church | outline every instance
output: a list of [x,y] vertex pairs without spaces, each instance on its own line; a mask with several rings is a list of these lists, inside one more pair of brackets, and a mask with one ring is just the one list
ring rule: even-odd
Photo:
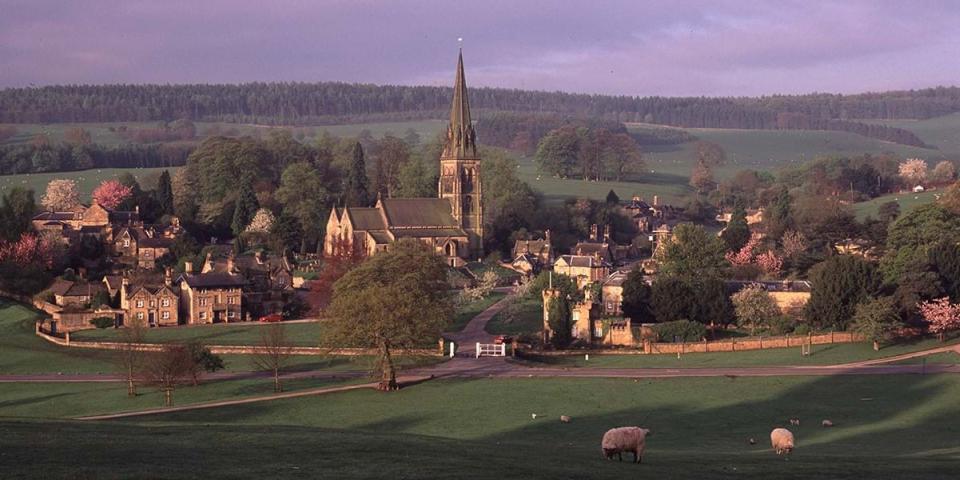
[[355,207],[333,208],[328,219],[324,244],[324,254],[330,256],[349,251],[365,256],[373,255],[388,248],[391,243],[401,238],[414,238],[431,247],[452,266],[460,266],[469,261],[483,258],[483,228],[482,189],[480,177],[480,158],[477,152],[476,133],[472,125],[461,50],[458,61],[446,143],[440,159],[440,173],[437,198],[380,198],[374,207]]

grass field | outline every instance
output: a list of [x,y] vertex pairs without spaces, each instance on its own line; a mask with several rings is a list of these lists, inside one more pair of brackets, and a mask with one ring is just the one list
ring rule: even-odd
[[919,193],[906,192],[889,194],[872,199],[868,201],[856,203],[853,206],[857,218],[861,220],[869,216],[877,217],[880,205],[888,202],[893,201],[899,204],[901,214],[904,214],[920,206],[934,201],[942,192],[935,190],[931,190]]
[[[675,354],[639,355],[592,354],[588,362],[583,355],[569,356],[548,356],[536,357],[528,361],[530,365],[548,364],[553,366],[607,368],[691,368],[714,367],[748,367],[778,365],[826,365],[841,364],[894,356],[950,344],[960,343],[960,339],[955,339],[942,343],[935,339],[926,339],[918,341],[896,344],[883,347],[878,351],[874,351],[871,344],[867,342],[861,343],[814,345],[810,356],[802,357],[800,347],[737,352],[695,353],[684,354],[678,359]],[[932,362],[950,357],[939,357],[927,361]]]
[[[953,114],[922,120],[864,120],[867,122],[876,123],[909,130],[916,134],[926,143],[937,147],[941,156],[950,159],[957,159],[960,155],[960,117],[960,113]],[[929,160],[937,157],[930,157],[920,156]]]
[[81,201],[88,202],[90,194],[103,180],[115,179],[124,173],[131,172],[145,190],[154,188],[156,180],[163,170],[170,170],[172,175],[178,167],[162,168],[105,169],[97,169],[81,171],[34,174],[4,175],[0,177],[0,194],[9,188],[18,187],[32,189],[38,202],[45,191],[47,185],[51,180],[67,178],[73,179],[77,182],[81,197]]
[[512,315],[507,311],[498,312],[486,325],[486,332],[493,334],[504,334],[511,335],[532,334],[540,332],[543,327],[542,301],[537,298],[516,300],[515,307],[507,307],[516,309]]
[[447,331],[450,332],[461,332],[468,322],[484,310],[497,302],[506,295],[500,292],[493,292],[485,298],[458,307],[453,320]]
[[[389,394],[359,391],[117,421],[89,423],[3,420],[1,442],[8,477],[42,468],[45,476],[124,477],[143,475],[225,477],[264,475],[274,478],[317,476],[333,478],[373,478],[388,474],[395,478],[621,478],[626,476],[648,478],[951,478],[960,461],[956,440],[960,377],[949,375],[912,376],[816,378],[713,378],[649,380],[591,379],[435,380]],[[639,424],[653,429],[642,465],[604,461],[599,452],[600,436],[610,427]],[[789,460],[774,456],[769,447],[769,429],[784,425],[791,416],[802,419],[800,427],[792,427],[798,447]],[[18,399],[18,410],[44,399]],[[36,463],[37,451],[58,452]],[[827,430],[818,424],[827,417],[837,425]],[[556,418],[569,414],[574,421],[563,425]]]
[[[148,343],[171,343],[197,341],[207,344],[222,345],[254,345],[260,342],[263,329],[269,325],[260,323],[241,323],[239,324],[219,324],[155,328],[146,330],[144,340]],[[318,346],[323,330],[320,322],[298,323],[282,324],[287,338],[290,343],[297,346]],[[115,340],[119,338],[123,330],[111,328],[79,331],[71,334],[71,338],[77,340]]]

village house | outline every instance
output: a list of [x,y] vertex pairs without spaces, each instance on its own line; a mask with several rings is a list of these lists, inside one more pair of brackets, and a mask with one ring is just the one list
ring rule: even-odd
[[54,212],[46,211],[35,215],[32,220],[33,227],[39,232],[56,234],[68,244],[75,242],[85,236],[93,237],[108,243],[112,243],[114,231],[124,227],[142,227],[142,223],[139,218],[139,211],[121,211],[108,209],[94,202],[91,206],[79,205],[70,211]]
[[543,239],[535,240],[517,240],[513,248],[512,257],[512,266],[516,269],[528,275],[535,275],[545,268],[551,268],[554,262],[554,254],[551,239],[551,233],[547,229]]
[[603,312],[607,315],[616,316],[622,315],[622,309],[623,287],[629,272],[625,271],[616,271],[602,281],[601,291]]
[[[584,300],[575,304],[571,305],[571,336],[575,342],[580,342],[595,346],[634,346],[638,342],[633,323],[631,319],[618,317],[609,317],[601,315],[601,307],[592,300],[588,292]],[[550,324],[549,311],[551,302],[559,296],[559,290],[553,289],[544,289],[542,294],[543,302],[543,342],[548,343],[554,334]]]
[[146,282],[133,285],[128,278],[122,278],[120,293],[120,308],[123,312],[122,325],[132,325],[137,324],[148,327],[167,326],[177,326],[180,320],[179,307],[179,288],[173,285],[172,278],[172,272],[168,269],[162,283],[150,283]]
[[295,293],[293,285],[293,263],[284,255],[270,255],[262,251],[258,251],[252,254],[236,257],[230,252],[225,260],[212,260],[208,258],[203,267],[202,273],[216,272],[240,276],[247,282],[243,289],[244,311],[248,317],[257,318],[282,311],[284,306]]
[[629,203],[621,207],[624,212],[634,223],[640,233],[648,233],[653,231],[659,226],[668,222],[675,220],[681,210],[670,205],[660,204],[658,195],[654,195],[652,203],[648,203],[640,196],[634,195]]
[[90,304],[93,299],[98,293],[106,291],[103,285],[99,283],[92,283],[84,281],[71,281],[57,278],[48,290],[53,296],[55,304],[62,307],[73,307],[82,308]]
[[[245,278],[238,274],[233,273],[208,271],[196,274],[192,273],[184,273],[179,277],[180,297],[180,312],[184,323],[191,324],[201,324],[244,321],[243,290],[248,284]],[[193,272],[193,263],[187,262],[184,269],[188,272]]]
[[385,250],[392,243],[401,238],[414,238],[429,246],[451,266],[460,267],[469,261],[483,258],[483,229],[482,188],[480,172],[481,160],[477,152],[476,134],[472,124],[461,52],[458,62],[446,142],[440,158],[440,173],[437,198],[390,199],[378,199],[373,208],[357,207],[333,208],[328,218],[324,243],[324,254],[328,256],[341,255],[346,250],[366,256]]
[[593,255],[588,256],[582,255],[561,255],[555,262],[553,266],[553,270],[558,273],[566,275],[576,280],[578,287],[582,288],[586,285],[594,282],[602,280],[608,276],[613,265]]

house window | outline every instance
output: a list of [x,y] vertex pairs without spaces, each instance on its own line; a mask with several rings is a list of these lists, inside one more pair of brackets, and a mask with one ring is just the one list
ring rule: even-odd
[[138,312],[137,315],[137,319],[139,320],[143,320],[144,316],[144,313],[142,312]]
[[598,338],[602,338],[603,336],[603,328],[602,324],[598,323],[597,323],[594,328],[594,336]]
[[155,300],[151,300],[149,303],[151,308],[155,307]]
[[228,297],[227,302],[228,304],[233,305],[235,303],[235,299],[232,297]]
[[202,320],[206,319],[206,312],[200,312],[199,314],[199,318]]
[[144,258],[148,259],[151,258],[151,253],[149,251],[145,251],[147,252],[144,252]]
[[166,311],[164,311],[163,313],[162,311],[161,318],[165,320],[166,320],[170,318],[170,312]]
[[130,247],[130,240],[127,238],[126,237],[123,241],[123,247],[126,248]]
[[228,314],[228,318],[234,318],[235,316],[235,312],[231,311],[229,311]]
[[144,304],[143,300],[138,300],[136,301],[136,305],[138,308],[142,308],[144,305]]
[[580,318],[580,312],[578,311],[574,311],[572,314],[572,318],[573,322],[578,322]]
[[199,305],[202,306],[206,306],[207,304],[207,300],[205,297],[201,297],[199,300]]
[[164,307],[168,307],[170,304],[170,300],[166,298],[161,300],[161,305]]

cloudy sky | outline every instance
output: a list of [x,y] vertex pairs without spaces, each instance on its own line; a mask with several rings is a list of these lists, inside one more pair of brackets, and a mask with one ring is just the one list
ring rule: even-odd
[[256,81],[326,81],[444,85],[451,83],[458,37],[462,37],[469,85],[632,95],[748,95],[814,92],[856,92],[960,84],[960,1],[775,1],[732,0],[688,1],[392,0],[0,0],[0,87],[76,83],[230,83]]

